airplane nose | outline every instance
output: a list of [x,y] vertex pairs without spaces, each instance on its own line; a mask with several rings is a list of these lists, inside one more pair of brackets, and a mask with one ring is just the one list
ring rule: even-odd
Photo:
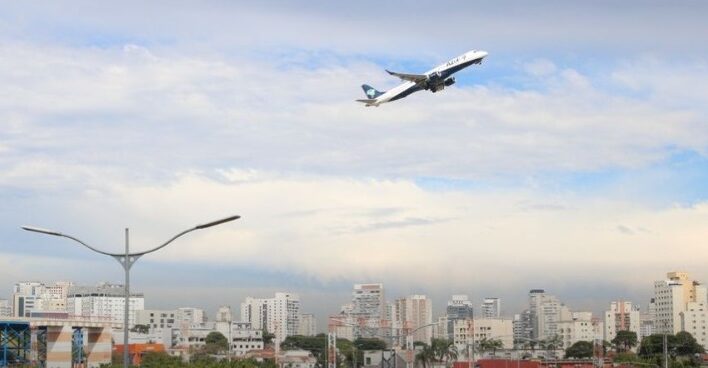
[[481,57],[482,58],[486,57],[488,54],[488,52],[484,51],[480,51],[479,53]]

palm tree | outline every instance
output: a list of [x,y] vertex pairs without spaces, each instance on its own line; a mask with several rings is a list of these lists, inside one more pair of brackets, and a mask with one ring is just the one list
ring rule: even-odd
[[482,337],[477,343],[478,350],[480,353],[480,355],[483,355],[485,351],[491,350],[489,345],[489,341],[486,337]]
[[489,347],[492,351],[492,355],[495,356],[496,354],[496,350],[499,349],[503,348],[503,343],[501,340],[497,339],[492,339],[488,340],[488,345]]
[[432,363],[435,359],[435,353],[432,346],[424,344],[422,348],[417,354],[415,358],[415,362],[420,362],[424,368],[428,368],[428,364]]
[[450,360],[454,360],[458,358],[458,353],[457,349],[452,340],[444,339],[432,339],[432,348],[437,361],[445,361],[446,365]]
[[553,350],[554,351],[560,347],[561,347],[563,343],[561,337],[558,335],[553,335],[553,336],[547,339],[541,341],[540,344],[542,349],[546,350],[546,355],[548,358],[549,354],[549,351]]

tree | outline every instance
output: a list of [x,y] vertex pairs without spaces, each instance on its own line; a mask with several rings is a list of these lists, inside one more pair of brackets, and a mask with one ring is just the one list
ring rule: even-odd
[[492,355],[496,355],[496,350],[499,349],[503,348],[503,343],[501,340],[497,339],[488,339],[485,337],[480,340],[477,345],[478,345],[478,349],[480,353],[484,353],[486,351],[492,351]]
[[137,324],[132,328],[129,330],[132,332],[138,333],[142,334],[146,334],[149,333],[149,326],[147,325],[141,324]]
[[275,334],[271,333],[266,330],[263,331],[263,337],[262,335],[264,346],[268,346],[271,345],[275,337]]
[[541,346],[546,352],[547,357],[549,357],[550,353],[548,352],[557,350],[557,349],[562,347],[563,343],[562,340],[559,335],[554,335],[551,337],[541,341]]
[[697,343],[696,339],[688,332],[683,331],[679,332],[675,335],[675,345],[672,350],[674,351],[676,356],[692,356],[696,354],[700,354],[705,353],[705,349],[701,345]]
[[353,343],[357,350],[382,350],[386,349],[386,342],[380,339],[376,338],[357,338]]
[[205,341],[204,352],[211,354],[217,354],[221,352],[227,351],[229,347],[229,343],[227,339],[224,335],[217,331],[213,331],[206,336]]
[[429,364],[435,361],[436,356],[432,346],[425,344],[423,346],[416,355],[415,360],[416,362],[420,362],[422,364],[423,368],[427,368]]
[[452,340],[446,339],[437,339],[433,338],[431,342],[431,346],[436,360],[441,362],[443,361],[446,363],[452,360],[457,359],[458,354],[457,349]]
[[[668,352],[672,357],[683,356],[692,356],[696,354],[700,354],[705,352],[705,350],[695,339],[690,333],[683,331],[673,335],[667,335],[667,348]],[[663,334],[654,334],[642,339],[639,351],[639,355],[645,358],[654,357],[663,355]]]
[[594,350],[594,346],[593,342],[587,341],[578,341],[565,350],[565,358],[575,358],[579,359],[586,358],[592,358]]
[[179,357],[173,357],[164,352],[148,352],[142,355],[140,368],[173,368],[182,367],[183,365]]
[[638,340],[636,332],[623,330],[617,332],[616,336],[611,341],[617,352],[626,352],[630,350],[638,344]]

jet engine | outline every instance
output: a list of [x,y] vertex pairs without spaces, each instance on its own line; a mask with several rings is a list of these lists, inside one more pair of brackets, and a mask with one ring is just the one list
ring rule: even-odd
[[450,77],[444,81],[444,86],[448,87],[449,86],[453,85],[456,82],[454,77]]

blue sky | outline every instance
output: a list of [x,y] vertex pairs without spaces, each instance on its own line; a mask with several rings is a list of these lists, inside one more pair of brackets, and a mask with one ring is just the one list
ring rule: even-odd
[[[322,317],[347,301],[350,283],[384,281],[391,297],[420,292],[434,296],[438,312],[450,293],[469,293],[476,302],[491,294],[504,297],[507,315],[521,310],[529,288],[543,288],[556,293],[575,309],[601,310],[612,298],[632,298],[645,305],[653,280],[674,269],[686,270],[705,280],[708,161],[708,47],[705,4],[698,2],[467,2],[296,2],[124,2],[112,4],[76,1],[51,3],[9,2],[0,16],[0,236],[0,297],[8,297],[13,282],[26,279],[70,279],[84,283],[121,280],[118,266],[69,244],[18,231],[19,225],[30,224],[63,230],[107,249],[120,249],[122,228],[132,228],[136,246],[155,244],[186,227],[236,212],[244,217],[236,223],[194,235],[135,265],[135,286],[149,294],[147,306],[174,307],[192,303],[213,311],[218,304],[237,305],[246,295],[261,296],[282,289],[302,293],[304,307]],[[436,94],[418,93],[396,103],[370,109],[356,104],[363,82],[384,90],[398,84],[383,69],[420,73],[472,48],[490,52],[484,63],[458,73],[456,86]]]

